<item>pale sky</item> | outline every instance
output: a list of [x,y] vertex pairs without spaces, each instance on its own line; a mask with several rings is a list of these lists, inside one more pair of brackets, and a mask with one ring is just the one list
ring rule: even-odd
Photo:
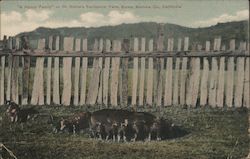
[[171,23],[189,27],[205,27],[217,24],[219,22],[225,22],[245,20],[249,19],[249,7],[248,0],[164,0],[122,0],[124,1],[116,0],[90,0],[66,1],[50,0],[52,1],[21,0],[17,1],[13,0],[5,0],[0,1],[1,9],[1,30],[0,34],[2,38],[4,35],[13,36],[21,32],[33,30],[40,26],[53,28],[62,27],[94,27],[112,25],[118,25],[124,23],[153,22]]

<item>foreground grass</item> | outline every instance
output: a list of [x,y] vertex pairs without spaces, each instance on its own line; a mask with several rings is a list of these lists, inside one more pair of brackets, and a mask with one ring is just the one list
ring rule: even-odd
[[[163,108],[160,112],[153,109],[140,109],[152,112],[156,115],[170,119],[176,124],[182,126],[191,133],[182,138],[163,141],[158,142],[154,141],[150,142],[121,143],[98,141],[90,138],[85,134],[69,135],[71,134],[55,134],[51,133],[52,128],[47,123],[47,116],[39,116],[38,120],[27,123],[22,126],[18,124],[10,124],[7,120],[4,114],[6,107],[0,107],[0,142],[2,142],[14,152],[19,159],[42,159],[47,158],[60,159],[64,158],[69,159],[79,159],[83,158],[94,159],[124,159],[131,158],[150,159],[155,158],[164,159],[168,158],[173,159],[185,158],[190,159],[223,159],[227,158],[234,159],[238,159],[247,156],[249,148],[249,140],[247,132],[248,124],[247,109],[232,110],[228,110],[204,108],[193,109],[189,108],[185,109],[177,106]],[[79,111],[87,110],[94,111],[93,107],[89,108],[85,107],[53,107],[46,106],[38,108],[42,114],[51,114],[57,117],[67,116]],[[8,155],[4,153],[5,157]]]

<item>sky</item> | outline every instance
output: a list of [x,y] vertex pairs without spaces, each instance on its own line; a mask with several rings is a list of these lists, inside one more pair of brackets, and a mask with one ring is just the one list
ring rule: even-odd
[[245,20],[249,19],[249,4],[248,0],[121,0],[76,0],[72,1],[68,0],[61,1],[55,0],[18,0],[2,0],[0,3],[1,11],[0,38],[4,35],[13,36],[21,32],[31,31],[41,26],[44,27],[54,28],[61,27],[94,27],[112,25],[118,25],[124,23],[152,22],[167,23],[171,23],[189,27],[207,27],[213,25],[215,25],[220,22],[225,22]]

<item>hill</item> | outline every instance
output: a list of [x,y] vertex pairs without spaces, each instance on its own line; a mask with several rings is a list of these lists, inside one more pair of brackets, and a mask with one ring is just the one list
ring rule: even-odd
[[[87,37],[91,44],[95,38],[107,38],[112,40],[115,39],[131,38],[136,37],[157,38],[157,29],[160,24],[153,22],[143,22],[141,23],[127,24],[123,24],[115,26],[91,27],[92,28],[79,27],[67,28],[69,27],[55,28],[50,28],[40,27],[30,32],[26,32],[18,34],[17,37],[24,35],[28,35],[31,40],[36,40],[39,38],[47,38],[52,35],[58,35],[64,37],[64,36],[83,37]],[[213,40],[217,36],[221,36],[223,43],[228,44],[229,40],[233,38],[236,39],[237,42],[247,40],[248,38],[248,21],[238,21],[240,22],[235,22],[219,23],[216,25],[210,27],[200,28],[190,28],[178,25],[168,23],[164,24],[164,33],[166,38],[171,37],[176,39],[181,37],[182,38],[186,36],[190,37],[190,43],[195,42],[199,42],[202,44],[204,44],[206,40]]]

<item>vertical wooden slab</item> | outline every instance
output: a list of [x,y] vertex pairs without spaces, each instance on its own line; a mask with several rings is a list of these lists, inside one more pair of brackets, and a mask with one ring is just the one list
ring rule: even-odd
[[[74,97],[73,104],[75,105],[79,105],[79,88],[80,72],[80,57],[76,57],[75,60],[75,66],[74,73],[75,71],[74,76],[75,76],[74,79]],[[76,39],[75,42],[75,51],[80,51],[81,45],[81,39]]]
[[[173,69],[173,59],[172,57],[168,57],[167,60],[166,70],[165,83],[164,100],[164,106],[168,106],[172,105],[172,94],[173,72],[172,73]],[[173,51],[173,38],[169,39],[168,40],[168,50],[166,50],[170,52]]]
[[249,57],[246,57],[245,70],[244,86],[244,91],[243,102],[243,106],[250,108],[250,97],[249,99],[250,90],[249,92],[250,87],[249,82],[250,84],[250,79],[249,75],[250,77],[249,71],[250,73],[249,67],[250,67],[249,63],[250,61]]
[[[153,84],[154,83],[153,72],[154,70],[153,65],[154,67],[153,62],[153,58],[151,57],[149,57],[148,62],[148,67],[147,82],[147,97],[146,101],[148,105],[152,106],[153,102]],[[150,39],[148,47],[149,52],[152,52],[153,50],[153,39]]]
[[215,107],[216,105],[216,99],[217,85],[218,81],[217,83],[218,73],[218,65],[216,57],[212,57],[212,69],[209,75],[210,76],[209,89],[209,98],[208,103],[210,106]]
[[[111,82],[110,87],[111,87],[110,91],[111,95],[111,104],[112,106],[116,106],[118,105],[117,101],[118,89],[119,70],[120,66],[120,57],[116,57],[112,58],[112,67],[111,78]],[[121,42],[118,40],[114,40],[113,43],[114,47],[113,45],[113,52],[115,53],[119,53],[121,49]]]
[[245,61],[244,57],[237,57],[236,74],[236,83],[235,88],[234,103],[235,107],[242,107],[243,92],[244,78],[244,67]]
[[226,86],[226,104],[228,107],[232,107],[233,103],[232,104],[233,100],[234,80],[234,68],[235,66],[234,61],[234,57],[229,57],[227,63],[227,71]]
[[[180,57],[176,57],[175,64],[174,81],[173,96],[173,104],[175,105],[179,104],[179,90],[180,80],[179,82],[180,74],[180,62],[181,58]],[[182,43],[182,39],[180,37],[178,40],[178,46],[177,51],[180,52],[181,50]]]
[[196,106],[199,92],[200,78],[200,59],[199,57],[197,58],[192,58],[191,61],[191,73],[190,77],[189,84],[187,92],[188,96],[187,94],[187,99],[186,101],[187,105],[190,105],[194,107]]
[[218,51],[217,48],[218,48],[217,44],[218,46],[218,38],[215,38],[214,41],[213,49],[214,51]]
[[22,100],[22,104],[24,105],[28,104],[29,90],[30,87],[29,83],[30,77],[29,79],[30,73],[30,57],[26,56],[25,58],[24,56],[23,67],[23,89]]
[[[83,57],[82,60],[81,78],[81,82],[80,85],[81,83],[80,94],[80,105],[86,104],[86,96],[87,80],[88,64],[88,59],[87,57]],[[87,52],[88,51],[87,44],[87,39],[83,39],[82,47],[83,51],[83,52]]]
[[[128,101],[128,83],[129,85],[128,78],[128,72],[129,58],[122,58],[121,61],[122,62],[121,64],[120,81],[121,81],[119,85],[120,93],[120,105],[123,107],[127,107]],[[129,53],[130,45],[130,40],[128,39],[124,39],[122,45],[122,51],[123,51],[127,54]]]
[[218,81],[218,87],[217,92],[216,103],[218,104],[215,104],[219,107],[223,107],[224,105],[224,87],[225,83],[224,85],[225,69],[225,57],[220,57],[220,64],[218,78],[219,78]]
[[[34,79],[32,90],[32,94],[31,103],[33,105],[44,105],[44,83],[43,76],[44,62],[44,58],[42,57],[37,57],[36,62],[36,66],[35,70]],[[44,50],[45,48],[45,39],[39,39],[38,42],[38,50]]]
[[185,37],[184,40],[184,51],[188,51],[189,49],[189,37]]
[[[98,94],[97,103],[99,104],[103,104],[102,98],[103,94],[103,58],[101,57],[100,56],[99,61],[98,65],[99,63],[100,75],[99,85]],[[100,39],[99,44],[99,52],[101,52],[102,54],[103,50],[103,39]]]
[[[164,69],[164,58],[158,58],[157,61],[157,78],[156,76],[157,80],[157,85],[156,90],[158,90],[154,93],[156,93],[156,97],[157,97],[155,101],[157,106],[162,106],[163,90],[163,75],[165,70]],[[158,38],[157,45],[157,51],[162,52],[164,48],[163,41],[164,41],[164,37],[162,33]]]
[[[91,76],[91,81],[89,83],[87,99],[87,104],[91,104],[92,105],[96,103],[97,99],[99,86],[100,78],[100,74],[99,59],[98,57],[94,57],[93,62],[93,66]],[[96,38],[94,45],[93,51],[96,52],[98,52],[98,41]]]
[[178,45],[177,50],[179,53],[182,49],[182,39],[180,37],[178,40]]
[[[11,79],[12,73],[12,68],[13,60],[13,56],[10,54],[9,53],[8,60],[8,65],[7,80],[7,85],[6,96],[6,100],[11,100],[11,81],[12,77]],[[9,38],[8,43],[9,41],[9,48],[13,49],[12,48],[12,38]]]
[[[140,80],[139,95],[139,105],[141,105],[141,107],[144,103],[144,93],[145,77],[145,57],[142,57],[141,59],[141,63],[140,76]],[[145,53],[145,46],[146,42],[145,38],[142,38],[141,41],[141,48],[140,52],[143,53]]]
[[216,50],[219,51],[221,50],[221,37],[218,37],[217,40],[217,46]]
[[[105,62],[103,77],[103,101],[104,105],[106,105],[107,107],[108,103],[108,99],[109,95],[108,92],[109,84],[110,68],[110,57],[105,57]],[[106,45],[105,50],[106,52],[110,52],[111,44],[110,40],[107,39],[106,41]]]
[[0,76],[1,74],[0,81],[0,105],[4,105],[5,90],[5,85],[4,87],[5,80],[4,76],[5,78],[5,56],[0,56],[1,62],[1,72]]
[[[235,66],[234,61],[234,57],[228,57],[227,62],[227,69],[226,86],[226,101],[225,101],[227,106],[230,107],[234,106],[233,105],[233,99],[234,83],[234,72],[235,72],[234,70]],[[235,39],[231,39],[229,45],[229,50],[231,51],[235,51]]]
[[[54,66],[53,81],[53,103],[56,104],[60,104],[60,100],[59,85],[59,73],[60,75],[59,68],[59,57],[55,57],[54,60]],[[55,43],[55,50],[59,50],[59,42],[60,40],[58,35],[55,40],[56,40]]]
[[[62,100],[61,100],[63,105],[70,105],[71,99],[71,91],[72,87],[71,74],[72,62],[72,58],[70,57],[64,57],[63,60],[63,85]],[[65,37],[64,40],[64,51],[72,51],[73,49],[73,45],[74,39],[71,37]]]
[[230,44],[230,51],[234,51],[235,49],[235,39],[231,39],[230,42],[229,46]]
[[205,51],[208,52],[210,51],[210,41],[206,41],[206,44]]
[[15,102],[15,103],[19,103],[19,99],[18,92],[19,92],[18,85],[18,74],[19,62],[19,58],[18,56],[14,56],[13,59],[12,75],[11,76],[11,100]]
[[[49,105],[51,104],[51,85],[52,79],[51,81],[52,69],[52,57],[48,57],[47,64],[47,72],[46,87],[46,104]],[[49,46],[50,52],[53,48],[52,49],[53,40],[53,36],[50,36],[49,39]]]
[[200,99],[200,104],[201,106],[205,106],[207,104],[208,94],[208,85],[209,69],[209,63],[207,57],[204,57],[203,60],[203,68],[201,80]]
[[175,70],[174,75],[174,81],[173,96],[173,103],[174,105],[178,105],[179,103],[179,78],[180,74],[179,76],[180,70],[180,57],[177,57],[175,63],[175,67],[174,72]]
[[239,50],[242,51],[246,51],[246,42],[242,42],[244,41],[240,42],[240,45]]
[[[185,105],[186,103],[186,86],[187,70],[187,62],[188,58],[187,57],[183,57],[182,59],[181,66],[183,68],[181,68],[180,87],[180,103],[181,105]],[[190,38],[186,37],[185,36],[184,43],[184,51],[188,51],[189,41],[188,39]]]
[[[137,103],[137,89],[138,85],[137,87],[138,83],[138,57],[134,57],[133,62],[133,73],[132,88],[132,104],[134,107]],[[138,38],[135,38],[134,41],[134,52],[136,52],[137,53],[139,49],[139,47]]]

